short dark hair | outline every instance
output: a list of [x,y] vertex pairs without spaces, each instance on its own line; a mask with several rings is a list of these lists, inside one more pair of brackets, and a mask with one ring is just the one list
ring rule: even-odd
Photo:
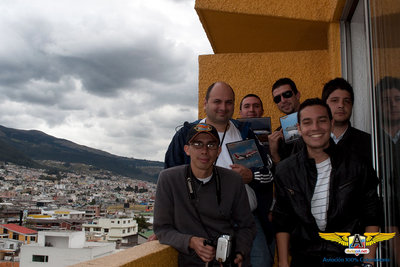
[[257,98],[260,102],[261,103],[261,107],[263,110],[263,103],[261,99],[258,95],[252,94],[249,94],[245,95],[242,99],[240,103],[240,110],[242,110],[242,104],[244,100],[245,99],[249,97],[253,97]]
[[376,86],[376,89],[380,92],[382,92],[386,90],[394,88],[400,90],[400,79],[395,77],[387,76],[386,76],[379,80],[379,81]]
[[235,94],[233,88],[227,83],[222,81],[218,81],[213,83],[208,87],[206,94],[205,99],[208,101],[210,94],[212,90],[217,83],[223,83],[227,85],[232,91],[232,93],[235,100]]
[[329,107],[325,102],[318,98],[311,98],[306,100],[300,104],[298,113],[297,114],[297,118],[299,125],[300,123],[300,114],[303,109],[309,106],[313,106],[317,105],[325,107],[327,111],[329,119],[332,120],[332,115],[331,111]]
[[297,94],[298,92],[296,85],[293,80],[292,80],[289,78],[280,78],[273,84],[272,88],[272,92],[277,88],[283,85],[287,85],[286,84],[290,86],[294,94]]
[[354,104],[354,92],[352,87],[349,82],[342,78],[339,77],[332,80],[331,80],[324,85],[322,93],[322,100],[325,102],[327,102],[327,100],[330,94],[334,92],[335,90],[339,89],[347,91],[350,94],[351,98],[352,104]]

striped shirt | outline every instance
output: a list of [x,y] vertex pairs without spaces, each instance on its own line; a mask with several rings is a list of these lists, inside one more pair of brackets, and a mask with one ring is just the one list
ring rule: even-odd
[[318,172],[317,181],[314,192],[311,202],[311,211],[316,221],[318,227],[321,231],[325,230],[327,222],[327,212],[329,204],[329,188],[331,168],[331,162],[329,157],[328,159],[320,163],[316,164],[317,172]]

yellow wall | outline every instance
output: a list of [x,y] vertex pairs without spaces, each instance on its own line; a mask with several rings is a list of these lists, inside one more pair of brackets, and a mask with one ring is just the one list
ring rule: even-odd
[[320,97],[323,85],[329,80],[341,75],[340,36],[339,18],[345,1],[339,0],[292,0],[288,1],[274,0],[248,0],[238,1],[196,0],[196,10],[206,32],[215,54],[199,56],[199,118],[206,116],[203,109],[205,92],[209,85],[216,81],[225,81],[232,86],[236,94],[236,101],[234,117],[238,117],[239,105],[241,98],[248,93],[254,93],[260,96],[264,104],[265,116],[271,116],[273,129],[279,126],[279,117],[285,115],[278,111],[272,100],[271,87],[276,80],[283,77],[288,77],[294,80],[301,94],[301,100],[311,97]]
[[301,94],[301,99],[319,96],[323,85],[326,81],[338,75],[338,69],[329,67],[329,64],[321,64],[321,61],[330,61],[329,54],[327,51],[306,51],[304,52],[297,52],[246,54],[223,54],[204,56],[199,57],[200,72],[199,75],[199,88],[204,89],[199,91],[199,112],[201,117],[205,116],[203,106],[206,88],[214,81],[219,80],[225,81],[231,85],[236,94],[235,112],[234,117],[238,117],[239,106],[241,98],[248,93],[254,93],[260,96],[264,104],[265,115],[276,118],[272,122],[275,129],[278,125],[278,117],[283,116],[273,103],[271,89],[273,84],[278,78],[285,77],[289,77],[294,80]]

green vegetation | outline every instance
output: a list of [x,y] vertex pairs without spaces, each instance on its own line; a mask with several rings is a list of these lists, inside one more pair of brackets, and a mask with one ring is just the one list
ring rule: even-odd
[[148,230],[148,228],[151,224],[147,222],[145,218],[144,219],[143,215],[139,215],[141,216],[135,216],[135,219],[138,224],[138,230],[139,232],[143,230]]

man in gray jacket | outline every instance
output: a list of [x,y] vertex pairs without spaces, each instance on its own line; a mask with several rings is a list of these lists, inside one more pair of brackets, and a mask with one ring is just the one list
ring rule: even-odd
[[[241,176],[232,170],[214,166],[221,149],[219,145],[220,141],[217,130],[209,124],[201,123],[192,127],[188,132],[184,148],[185,152],[190,158],[190,164],[170,168],[162,171],[159,177],[157,187],[154,218],[154,230],[160,243],[170,245],[179,251],[179,266],[203,266],[207,263],[211,266],[220,264],[215,259],[216,254],[215,243],[221,235],[229,235],[235,242],[230,254],[234,263],[240,266],[247,266],[252,243],[256,233],[256,229],[253,217],[250,211],[247,195]],[[229,262],[224,264],[229,267]]]

